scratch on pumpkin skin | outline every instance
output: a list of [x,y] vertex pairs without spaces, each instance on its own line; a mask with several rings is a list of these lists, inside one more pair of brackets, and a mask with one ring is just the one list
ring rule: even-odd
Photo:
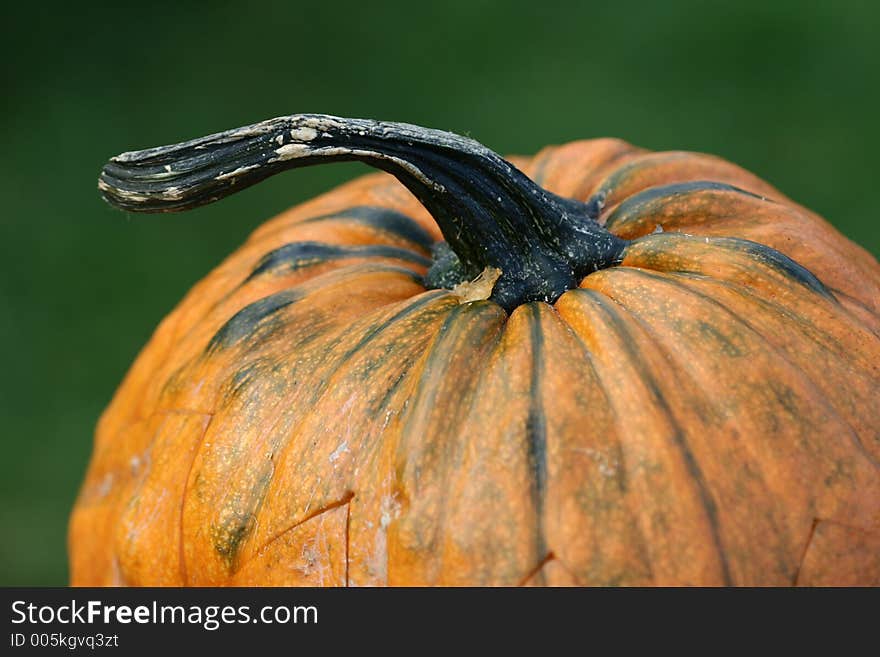
[[[300,520],[281,530],[267,540],[257,548],[252,551],[249,558],[236,564],[233,574],[238,572],[256,556],[260,554],[273,543],[292,530],[322,514],[344,506],[349,506],[355,496],[355,492],[349,492],[337,501],[329,503],[315,510]],[[350,511],[350,507],[346,514],[346,537],[348,536],[348,531]],[[348,580],[348,547],[346,547],[346,583]],[[348,546],[348,540],[346,539],[346,546]]]
[[814,516],[796,569],[792,581],[792,586],[797,586],[803,565],[814,537],[816,529],[821,520],[820,518]]
[[540,573],[549,562],[556,560],[556,555],[551,551],[545,555],[543,559],[523,577],[519,581],[516,586],[519,587],[524,587],[529,581]]
[[354,499],[354,493],[346,506],[345,533],[345,561],[344,559],[345,567],[345,587],[350,587],[350,576],[351,534],[350,530],[351,524],[351,499]]
[[188,574],[186,565],[185,544],[186,540],[184,524],[184,511],[186,503],[188,499],[189,485],[193,468],[200,450],[204,444],[204,440],[215,417],[214,413],[211,413],[200,438],[198,447],[192,451],[192,457],[188,468],[184,486],[183,494],[181,496],[179,522],[180,532],[179,551],[180,577],[184,586],[188,586]]
[[[874,536],[875,534],[866,528],[828,518],[814,517],[803,549],[802,555],[795,573],[792,580],[792,586],[800,586],[799,582],[805,562],[816,537],[816,532],[820,524],[826,527],[831,526],[835,526],[848,531],[868,536]],[[810,583],[805,586],[811,586]]]

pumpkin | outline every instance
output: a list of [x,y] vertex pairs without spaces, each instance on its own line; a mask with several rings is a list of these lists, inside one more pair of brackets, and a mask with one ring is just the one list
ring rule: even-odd
[[195,287],[155,331],[99,421],[90,466],[70,520],[69,549],[73,585],[880,585],[880,265],[823,220],[750,173],[715,156],[681,152],[652,153],[611,138],[574,142],[509,162],[470,138],[404,124],[297,114],[171,146],[121,154],[105,166],[98,185],[107,201],[128,211],[176,211],[211,202],[285,169],[331,161],[358,160],[382,169],[273,218]]

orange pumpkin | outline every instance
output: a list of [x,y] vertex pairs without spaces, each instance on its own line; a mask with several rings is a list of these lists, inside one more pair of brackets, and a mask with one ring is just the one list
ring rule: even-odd
[[106,166],[99,185],[108,201],[128,210],[172,211],[212,201],[281,170],[331,160],[362,160],[389,172],[364,177],[273,218],[192,290],[156,330],[99,422],[91,464],[72,516],[68,537],[73,585],[815,585],[880,584],[880,267],[872,256],[755,176],[717,157],[690,153],[652,153],[609,138],[552,147],[514,166],[470,139],[407,125],[298,114],[172,146],[120,155]]

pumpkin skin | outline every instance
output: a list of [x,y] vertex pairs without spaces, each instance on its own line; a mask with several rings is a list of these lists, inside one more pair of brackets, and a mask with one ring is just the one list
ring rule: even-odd
[[194,288],[156,330],[99,421],[91,463],[70,521],[69,544],[72,585],[880,585],[880,265],[821,219],[746,171],[717,157],[688,153],[652,153],[606,138],[553,147],[515,163],[541,186],[565,198],[605,200],[598,222],[629,241],[618,265],[593,272],[551,304],[534,301],[507,312],[491,300],[468,301],[448,290],[426,290],[422,282],[440,229],[405,187],[387,174],[371,174],[273,218]]

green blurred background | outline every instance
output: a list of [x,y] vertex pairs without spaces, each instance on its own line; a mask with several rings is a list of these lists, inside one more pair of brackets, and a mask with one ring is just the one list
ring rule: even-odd
[[2,42],[4,81],[0,182],[3,270],[0,279],[0,338],[3,372],[0,382],[0,585],[58,585],[67,583],[65,525],[90,453],[93,426],[127,368],[156,325],[189,288],[269,216],[367,170],[357,165],[338,165],[286,174],[220,203],[185,215],[133,216],[107,208],[96,193],[96,176],[104,160],[118,152],[173,142],[283,114],[317,112],[407,121],[469,134],[502,153],[533,153],[543,145],[596,136],[617,136],[652,149],[679,148],[717,153],[746,167],[833,222],[840,230],[878,255],[880,241],[871,194],[876,182],[880,138],[879,3],[744,1],[734,3],[660,2],[505,2],[482,0],[434,3],[318,2],[185,2],[156,0],[148,3],[22,3],[4,9]]

